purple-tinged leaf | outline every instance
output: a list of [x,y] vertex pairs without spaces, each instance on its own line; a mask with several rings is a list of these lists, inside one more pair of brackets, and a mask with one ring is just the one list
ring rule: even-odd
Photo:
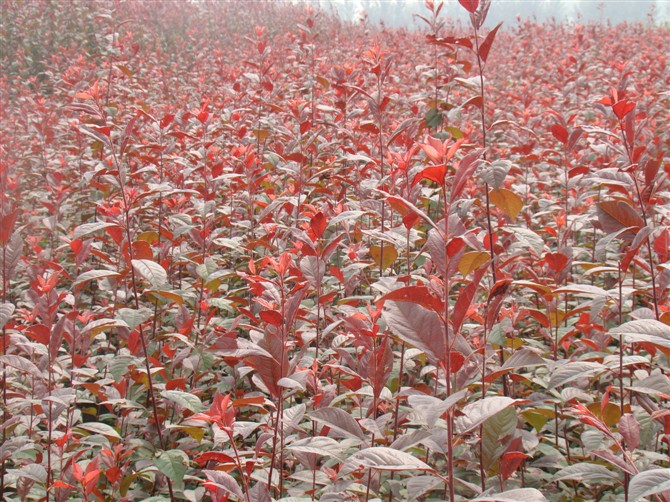
[[430,360],[436,364],[443,360],[445,351],[444,326],[438,314],[415,303],[390,301],[386,301],[382,315],[389,328],[404,342],[423,351]]
[[400,472],[401,471],[410,471],[419,470],[423,471],[434,472],[433,468],[412,454],[386,447],[385,446],[367,448],[356,453],[349,457],[342,468],[339,473],[340,477],[346,475],[359,469],[374,469]]
[[0,355],[0,364],[5,364],[3,365],[9,366],[40,379],[44,379],[45,377],[36,365],[29,360],[24,358],[17,355],[5,354],[7,355]]
[[622,335],[627,343],[632,343],[641,342],[650,343],[659,347],[670,348],[670,326],[654,319],[641,319],[627,322],[618,327],[614,328],[609,331],[609,335]]
[[612,295],[607,291],[600,287],[586,284],[570,284],[558,288],[553,291],[554,294],[571,293],[577,296],[583,296],[592,298],[597,297],[611,297]]
[[504,369],[516,369],[524,367],[541,366],[548,364],[545,360],[533,350],[527,348],[523,348],[513,353],[505,362],[502,367]]
[[472,179],[472,176],[479,164],[479,159],[485,150],[479,149],[469,153],[461,159],[457,166],[455,175],[454,176],[450,196],[450,201],[453,202],[459,198],[468,181]]
[[270,495],[269,489],[266,483],[258,482],[249,490],[249,502],[272,502],[272,499]]
[[357,441],[365,442],[365,436],[361,428],[354,418],[348,413],[342,409],[329,407],[313,411],[309,416],[313,420],[321,424],[330,428],[332,434],[336,437],[343,437],[353,439]]
[[604,231],[608,234],[620,231],[626,229],[632,234],[631,237],[644,225],[644,221],[636,209],[632,207],[630,203],[623,200],[609,200],[598,203],[596,207],[599,222]]
[[439,485],[444,484],[443,480],[437,477],[428,475],[424,475],[422,476],[413,476],[407,480],[407,493],[410,500],[418,500]]
[[108,228],[113,227],[118,227],[118,224],[109,222],[95,222],[91,223],[87,223],[77,226],[73,234],[73,238],[77,239],[94,232]]
[[426,423],[429,428],[433,428],[439,418],[467,394],[467,390],[463,389],[450,395],[447,399],[443,400],[429,395],[422,394],[410,395],[408,401],[411,408],[425,417]]
[[202,471],[206,476],[209,482],[205,483],[208,489],[216,488],[222,490],[227,493],[235,496],[242,500],[244,499],[244,493],[237,480],[232,476],[223,471],[217,470],[204,470]]
[[630,465],[621,457],[616,456],[612,451],[608,450],[591,450],[590,453],[595,456],[600,458],[608,462],[612,465],[625,472],[632,476],[636,473],[635,469]]
[[322,284],[326,269],[326,264],[322,258],[315,256],[304,256],[299,262],[299,266],[301,271],[312,287],[317,287]]
[[638,447],[640,442],[640,425],[634,415],[627,413],[622,416],[618,425],[618,431],[623,437],[626,448],[632,451]]
[[309,453],[340,460],[343,460],[343,448],[340,442],[333,438],[324,436],[318,436],[314,437],[310,437],[294,441],[286,446],[287,449],[292,451],[304,453]]
[[104,331],[119,328],[123,328],[130,329],[126,322],[119,319],[100,319],[88,322],[82,329],[81,332],[82,335],[86,335],[90,337],[94,337],[95,335]]

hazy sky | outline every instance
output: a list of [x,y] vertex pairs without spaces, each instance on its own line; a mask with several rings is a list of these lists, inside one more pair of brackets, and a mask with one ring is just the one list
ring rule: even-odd
[[[614,23],[625,21],[647,21],[652,6],[656,6],[654,16],[657,22],[670,21],[670,0],[493,0],[487,20],[487,24],[494,24],[500,21],[513,24],[517,15],[528,17],[534,16],[539,20],[545,20],[554,17],[558,20],[574,20],[579,19],[586,21],[609,20]],[[361,12],[366,11],[371,21],[378,21],[381,17],[388,26],[404,25],[410,28],[414,23],[412,13],[426,14],[423,0],[315,0],[326,9],[331,5],[335,6],[342,18],[355,19]],[[458,4],[457,0],[445,0],[445,6],[442,11],[442,15],[466,20],[465,10]]]

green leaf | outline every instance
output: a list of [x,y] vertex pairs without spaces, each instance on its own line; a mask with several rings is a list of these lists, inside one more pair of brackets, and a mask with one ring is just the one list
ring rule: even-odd
[[570,465],[562,469],[555,474],[553,481],[570,480],[585,481],[614,483],[620,481],[619,476],[602,465],[581,462],[576,464]]
[[482,462],[485,469],[490,469],[505,451],[506,445],[501,439],[510,434],[516,429],[517,423],[517,415],[515,409],[508,407],[495,414],[484,422],[482,429]]
[[459,434],[466,434],[481,425],[487,420],[506,408],[515,404],[518,400],[503,396],[490,396],[467,405],[462,410],[463,416],[457,418],[456,429]]
[[295,441],[289,445],[286,446],[287,449],[294,451],[305,453],[311,453],[327,457],[333,457],[342,460],[342,456],[343,448],[340,441],[326,436],[318,436],[314,437],[310,437]]
[[188,455],[183,451],[174,449],[160,452],[154,460],[156,465],[160,472],[167,476],[171,480],[177,484],[181,485],[189,463]]
[[123,308],[118,310],[118,317],[121,321],[126,323],[131,330],[135,328],[150,318],[153,314],[151,310],[147,308],[142,308],[138,310],[129,308]]
[[489,494],[481,495],[471,501],[475,502],[546,502],[547,500],[539,490],[532,488],[523,488],[519,489],[515,489],[496,494]]
[[132,364],[133,365],[139,364],[136,359],[130,356],[124,355],[119,355],[109,360],[108,363],[107,368],[116,382],[119,382],[126,374],[129,370]]
[[503,159],[498,159],[484,166],[481,170],[480,177],[488,184],[490,188],[495,189],[501,188],[512,165],[511,161]]
[[157,262],[151,260],[141,259],[132,259],[132,265],[136,272],[140,275],[155,288],[159,288],[167,283],[167,274],[164,268]]
[[118,227],[117,223],[103,222],[95,222],[91,223],[86,223],[78,226],[74,231],[74,239],[80,238],[91,233],[111,227]]
[[512,232],[519,244],[529,248],[538,256],[542,255],[544,247],[544,241],[536,232],[524,227],[515,227],[509,226],[505,228]]
[[653,319],[645,319],[641,320],[636,320],[625,323],[618,327],[609,331],[610,335],[622,335],[627,343],[640,342],[644,342],[651,343],[658,346],[666,348],[670,348],[670,326]]
[[0,306],[0,329],[2,329],[11,317],[15,309],[14,305],[10,303],[2,303]]
[[204,408],[204,407],[199,397],[191,393],[174,390],[165,390],[161,392],[161,396],[195,413],[201,412]]
[[427,424],[429,428],[433,428],[440,417],[461,399],[466,396],[468,390],[464,389],[450,395],[446,400],[442,400],[433,396],[425,394],[408,395],[408,402],[413,411],[425,418]]
[[120,328],[129,328],[128,324],[121,320],[111,319],[97,319],[99,320],[92,321],[85,325],[81,331],[82,335],[87,335],[91,338],[100,333],[111,329]]
[[117,439],[121,439],[121,437],[117,431],[112,427],[106,424],[97,422],[88,422],[77,425],[76,429],[80,429],[90,433],[96,434]]
[[360,451],[349,457],[340,471],[339,475],[343,476],[361,468],[395,471],[420,470],[434,472],[434,469],[413,455],[405,452],[386,447],[371,447]]
[[118,277],[120,274],[116,272],[108,270],[90,270],[79,275],[72,285],[73,287],[84,283],[88,281],[95,280],[106,277]]
[[7,354],[0,356],[0,364],[7,365],[31,375],[39,379],[44,379],[45,377],[36,365],[29,360],[23,357],[17,355]]
[[425,117],[425,123],[427,127],[432,128],[437,128],[441,125],[443,121],[442,114],[437,108],[431,108],[427,113]]
[[643,497],[658,494],[670,489],[670,469],[664,468],[645,471],[637,474],[631,479],[629,486],[629,500],[635,501]]
[[568,383],[580,378],[589,378],[608,369],[605,365],[593,362],[585,362],[578,361],[574,362],[568,362],[564,364],[558,365],[552,374],[548,386],[549,389]]

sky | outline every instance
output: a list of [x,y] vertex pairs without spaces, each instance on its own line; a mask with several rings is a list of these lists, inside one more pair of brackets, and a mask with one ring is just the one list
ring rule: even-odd
[[[486,23],[493,25],[501,21],[511,24],[515,23],[517,15],[524,17],[535,17],[540,21],[551,19],[585,22],[589,21],[634,22],[647,22],[651,9],[655,5],[654,16],[655,22],[670,22],[670,0],[493,0]],[[411,13],[426,14],[423,0],[315,0],[327,11],[332,5],[343,19],[355,20],[363,11],[367,12],[369,20],[377,23],[381,18],[387,26],[405,26],[409,28],[418,25]],[[457,0],[445,0],[445,5],[441,14],[467,21],[464,9],[458,4]]]

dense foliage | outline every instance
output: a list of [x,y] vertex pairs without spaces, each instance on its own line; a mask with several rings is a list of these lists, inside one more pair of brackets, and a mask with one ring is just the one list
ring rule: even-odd
[[[268,3],[252,10],[242,2],[5,0],[2,5],[0,220],[2,430],[0,491],[5,500],[341,501],[346,500],[670,500],[670,220],[670,104],[669,29],[652,25],[538,24],[528,21],[505,27],[486,25],[489,0],[460,0],[445,7],[429,0],[420,13],[423,33],[349,24],[301,4]],[[472,23],[464,27],[449,22],[449,9],[467,9]]]

